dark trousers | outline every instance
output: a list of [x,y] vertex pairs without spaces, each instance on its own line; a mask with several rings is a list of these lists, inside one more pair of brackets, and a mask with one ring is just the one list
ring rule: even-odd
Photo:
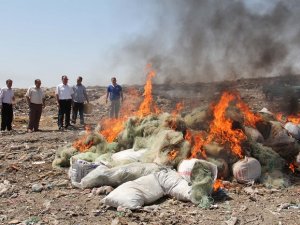
[[78,113],[79,111],[80,119],[80,124],[84,124],[84,113],[83,115],[84,107],[84,103],[82,103],[74,102],[73,105],[72,116],[72,120],[75,124],[76,122],[76,121]]
[[69,126],[70,124],[70,118],[71,110],[72,100],[70,99],[66,100],[59,100],[59,104],[58,121],[58,127],[63,127],[64,121],[64,117],[65,119],[65,127]]
[[29,120],[28,129],[34,130],[33,129],[38,132],[40,119],[41,118],[42,110],[43,105],[42,104],[38,104],[30,103],[29,110],[30,108],[29,115]]
[[1,122],[1,130],[3,130],[7,129],[8,131],[12,130],[13,111],[13,109],[12,104],[2,103],[2,108],[1,113],[2,117]]

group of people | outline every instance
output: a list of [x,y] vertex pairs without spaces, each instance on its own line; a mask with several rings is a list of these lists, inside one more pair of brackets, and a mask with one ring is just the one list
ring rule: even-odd
[[[72,127],[71,123],[76,124],[77,117],[79,112],[80,125],[84,125],[84,104],[85,102],[89,103],[89,99],[87,93],[86,88],[82,83],[83,78],[79,75],[76,85],[72,86],[68,85],[68,77],[64,75],[61,77],[62,83],[58,85],[55,90],[55,95],[58,108],[58,120],[57,122],[59,131]],[[31,133],[32,132],[40,131],[39,126],[40,120],[45,103],[45,94],[41,86],[41,80],[37,78],[34,82],[35,86],[28,88],[28,89],[25,95],[29,108],[29,122],[26,130]],[[6,82],[6,87],[1,88],[0,93],[1,123],[1,131],[12,130],[13,112],[13,105],[15,102],[14,92],[12,88],[13,81],[9,78]],[[110,110],[109,114],[110,118],[118,118],[119,114],[121,100],[123,102],[123,94],[122,87],[118,85],[115,76],[111,80],[112,84],[107,87],[106,104],[110,98]],[[71,110],[72,112],[72,118],[71,115]]]

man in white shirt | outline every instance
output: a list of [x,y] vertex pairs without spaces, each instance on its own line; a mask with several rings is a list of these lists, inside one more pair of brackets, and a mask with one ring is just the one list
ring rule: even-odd
[[26,99],[29,106],[29,117],[28,132],[36,131],[40,131],[39,128],[39,124],[42,112],[42,109],[45,105],[45,95],[43,91],[40,86],[41,86],[41,80],[36,78],[35,82],[35,86],[28,89],[26,95]]
[[2,88],[0,92],[0,103],[2,119],[1,120],[1,131],[3,131],[7,129],[8,131],[12,130],[13,112],[13,103],[15,100],[14,93],[11,87],[12,87],[13,80],[9,79],[6,81],[6,85],[7,87]]
[[[56,89],[55,93],[57,102],[58,110],[59,108],[58,115],[58,124],[59,130],[62,130],[71,126],[70,124],[70,120],[71,108],[73,96],[74,93],[72,88],[68,84],[68,77],[64,75],[63,77],[62,75],[62,83],[57,86]],[[64,118],[65,120],[65,127],[64,124]]]

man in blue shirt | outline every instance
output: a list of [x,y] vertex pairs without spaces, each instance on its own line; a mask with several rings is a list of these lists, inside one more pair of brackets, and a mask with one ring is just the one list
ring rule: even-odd
[[107,104],[108,100],[108,96],[109,98],[111,103],[110,108],[110,118],[118,118],[119,114],[120,106],[120,101],[123,101],[123,95],[122,88],[121,86],[117,84],[117,81],[115,77],[112,77],[111,80],[112,84],[108,86],[107,90],[106,101]]

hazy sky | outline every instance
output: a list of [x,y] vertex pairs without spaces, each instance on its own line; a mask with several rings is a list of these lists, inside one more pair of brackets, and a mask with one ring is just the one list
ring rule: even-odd
[[[109,68],[107,61],[115,48],[125,39],[129,39],[142,32],[147,33],[152,25],[152,15],[155,10],[152,3],[150,8],[147,0],[23,0],[0,0],[0,74],[2,86],[7,78],[13,78],[15,87],[25,87],[30,86],[35,78],[41,78],[44,86],[56,86],[60,81],[61,75],[68,75],[70,84],[75,82],[78,75],[83,76],[85,85],[105,85],[110,82],[110,77],[115,74],[117,68]],[[116,74],[120,83],[126,82],[122,79],[122,71],[117,71],[121,74]]]
[[299,59],[299,5],[297,0],[290,0],[287,7],[281,0],[226,0],[0,0],[0,87],[4,86],[6,78],[14,79],[14,87],[27,87],[32,85],[34,79],[41,78],[43,86],[52,87],[60,83],[61,75],[68,75],[70,84],[74,84],[78,75],[83,76],[84,85],[107,85],[110,81],[111,76],[117,76],[119,84],[143,83],[145,79],[144,67],[151,61],[159,74],[155,79],[165,82],[215,81],[221,79],[270,75],[285,71],[297,71]]

